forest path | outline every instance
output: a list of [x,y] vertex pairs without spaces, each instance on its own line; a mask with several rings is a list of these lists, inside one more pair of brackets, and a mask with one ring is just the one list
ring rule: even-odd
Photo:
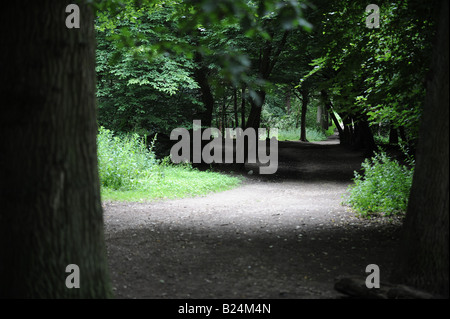
[[400,225],[398,220],[390,222],[385,219],[366,220],[357,218],[342,205],[342,197],[351,181],[354,170],[358,170],[363,159],[362,153],[350,151],[340,146],[334,137],[320,143],[279,142],[279,169],[275,175],[249,175],[241,186],[234,189],[201,197],[145,203],[104,203],[106,244],[114,292],[117,298],[275,298],[336,298],[340,296],[333,288],[335,278],[344,275],[365,275],[366,265],[376,263],[384,279],[392,268]]

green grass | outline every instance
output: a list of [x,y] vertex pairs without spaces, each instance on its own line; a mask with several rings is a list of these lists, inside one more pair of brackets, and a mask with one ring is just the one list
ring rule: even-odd
[[162,199],[169,199],[199,196],[214,192],[218,192],[230,189],[237,186],[241,183],[241,179],[210,171],[199,171],[190,167],[176,166],[168,166],[160,169],[158,173],[151,177],[141,181],[141,187],[129,190],[117,190],[105,187],[102,188],[102,200],[125,201],[148,201]]
[[114,136],[113,132],[100,128],[97,139],[98,149],[99,172],[101,184],[101,190],[102,200],[125,201],[146,201],[188,197],[204,195],[213,192],[223,191],[240,185],[241,179],[212,171],[202,171],[192,168],[189,164],[173,165],[168,158],[162,161],[157,161],[151,149],[147,149],[144,143],[137,135],[119,136]]
[[[278,132],[278,140],[281,141],[298,141],[300,138],[300,130],[299,128],[297,129],[280,129]],[[327,138],[326,134],[321,131],[317,129],[311,128],[306,128],[306,132],[307,140],[311,142],[320,141],[326,140]]]

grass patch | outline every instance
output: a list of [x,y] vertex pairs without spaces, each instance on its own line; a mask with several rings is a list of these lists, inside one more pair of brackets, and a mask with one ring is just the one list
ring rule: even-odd
[[[299,128],[297,129],[279,129],[278,132],[278,140],[281,141],[296,141],[300,140],[300,130]],[[313,142],[322,141],[327,139],[327,135],[323,132],[321,130],[313,128],[306,128],[306,136],[308,141]]]
[[168,166],[161,169],[159,173],[151,178],[148,178],[142,182],[142,187],[130,190],[117,190],[105,187],[102,188],[102,200],[127,201],[148,201],[162,199],[169,199],[199,196],[214,192],[218,192],[234,188],[242,182],[238,177],[231,177],[220,173],[208,171],[199,171],[190,167],[174,166]]
[[204,195],[213,192],[228,190],[240,184],[241,179],[212,171],[199,171],[188,164],[176,165],[171,164],[168,158],[161,161],[156,160],[152,148],[156,141],[152,141],[152,147],[147,149],[143,140],[136,135],[121,136],[114,136],[113,132],[100,128],[97,140],[98,148],[99,172],[101,184],[101,190],[102,200],[127,201],[145,201],[188,197]]

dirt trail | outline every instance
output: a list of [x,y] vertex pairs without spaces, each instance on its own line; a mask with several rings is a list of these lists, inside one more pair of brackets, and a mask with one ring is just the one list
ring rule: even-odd
[[365,275],[366,265],[374,263],[379,265],[382,276],[386,276],[390,272],[397,243],[400,221],[390,222],[384,219],[366,220],[358,219],[342,205],[342,195],[351,181],[353,171],[359,169],[363,158],[361,153],[349,151],[337,144],[337,140],[332,138],[327,141],[318,143],[282,142],[279,146],[279,169],[277,174],[264,176],[247,175],[243,185],[235,189],[202,197],[146,203],[104,203],[108,255],[114,291],[118,298],[336,298],[340,296],[333,288],[335,278],[346,274]]

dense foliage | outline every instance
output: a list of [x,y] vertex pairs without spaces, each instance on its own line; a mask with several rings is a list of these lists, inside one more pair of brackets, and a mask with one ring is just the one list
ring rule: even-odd
[[[156,133],[167,133],[174,127],[188,124],[189,120],[199,107],[198,95],[195,90],[198,86],[191,76],[194,65],[185,55],[172,55],[168,54],[152,57],[149,44],[165,41],[166,34],[155,31],[154,26],[173,25],[170,21],[170,9],[157,8],[149,15],[141,11],[131,16],[126,12],[115,15],[100,16],[97,22],[97,60],[99,115],[99,124],[119,132],[137,132],[143,135],[150,135]],[[125,38],[130,42],[127,46],[121,41]]]
[[[319,0],[312,3],[292,1],[263,1],[258,5],[250,1],[215,1],[205,0],[200,2],[182,1],[121,1],[120,5],[100,8],[96,24],[98,44],[97,61],[99,112],[99,124],[119,132],[137,132],[141,134],[168,133],[175,127],[188,127],[194,118],[201,118],[206,125],[221,127],[236,127],[277,125],[279,129],[297,128],[302,121],[300,103],[304,104],[306,110],[316,110],[319,103],[325,116],[330,112],[340,115],[342,127],[341,141],[374,149],[373,135],[394,131],[414,147],[424,98],[426,73],[428,69],[432,44],[435,6],[410,0],[399,4],[385,1],[379,3],[381,14],[381,28],[369,30],[365,25],[366,1],[329,1]],[[326,130],[332,120],[328,119],[320,125]],[[283,120],[267,121],[267,115]],[[290,105],[297,106],[297,113]]]
[[[394,2],[382,1],[377,3],[380,8],[380,29],[370,29],[366,27],[364,9],[367,3],[363,1],[316,1],[319,7],[325,9],[320,17],[319,29],[316,47],[319,53],[313,61],[313,68],[306,78],[321,81],[320,88],[326,90],[335,110],[339,113],[349,131],[356,130],[359,123],[375,126],[381,125],[389,126],[394,130],[400,129],[402,137],[414,147],[418,136],[418,126],[424,102],[426,78],[431,59],[431,48],[434,37],[434,24],[437,6],[435,1],[425,2],[411,1]],[[371,138],[365,135],[366,141]]]

